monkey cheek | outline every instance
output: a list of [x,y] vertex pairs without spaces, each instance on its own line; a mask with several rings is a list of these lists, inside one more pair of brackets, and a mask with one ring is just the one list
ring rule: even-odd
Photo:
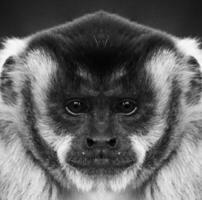
[[144,161],[146,153],[148,150],[150,146],[149,142],[148,142],[139,136],[134,135],[130,137],[131,144],[133,152],[135,153],[137,158],[137,162],[136,165],[140,166]]
[[67,155],[70,150],[71,152],[71,145],[72,137],[70,136],[66,136],[65,138],[61,138],[61,140],[59,140],[55,146],[54,150],[55,149],[56,150],[58,158],[59,161],[63,168],[64,165],[65,167],[66,165],[66,155]]

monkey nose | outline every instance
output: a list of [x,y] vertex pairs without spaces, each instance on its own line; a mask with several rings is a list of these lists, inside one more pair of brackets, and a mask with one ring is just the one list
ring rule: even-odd
[[87,148],[91,148],[91,149],[99,147],[97,148],[111,148],[111,149],[116,147],[118,143],[118,139],[115,137],[87,137],[85,143]]

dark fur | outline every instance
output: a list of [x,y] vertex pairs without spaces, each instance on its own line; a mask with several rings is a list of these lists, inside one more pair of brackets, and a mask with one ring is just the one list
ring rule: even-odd
[[3,71],[2,71],[0,79],[1,81],[0,89],[1,93],[3,99],[6,104],[15,104],[17,99],[17,92],[14,90],[13,85],[13,81],[9,74],[13,69],[14,68],[15,60],[13,57],[9,57],[5,62],[3,66]]
[[[21,134],[27,155],[37,165],[44,170],[50,180],[55,182],[59,188],[63,183],[57,183],[66,178],[64,169],[53,147],[47,143],[37,126],[40,118],[49,119],[45,122],[48,127],[46,131],[52,130],[55,134],[54,139],[61,138],[69,134],[73,136],[72,145],[64,161],[88,175],[107,175],[111,176],[125,170],[125,166],[121,169],[121,164],[127,164],[131,166],[137,162],[137,156],[132,147],[129,137],[135,134],[139,137],[148,135],[155,124],[154,119],[158,117],[164,120],[165,126],[162,135],[148,151],[142,165],[137,174],[137,181],[141,180],[142,192],[148,183],[152,183],[151,196],[154,197],[154,191],[158,189],[155,177],[159,170],[169,162],[176,155],[178,143],[182,136],[175,131],[180,122],[182,106],[180,101],[183,95],[180,81],[175,77],[170,77],[170,94],[168,94],[168,104],[157,114],[158,94],[155,83],[148,71],[146,64],[157,52],[164,50],[172,51],[179,59],[180,55],[171,37],[165,33],[129,21],[117,16],[103,12],[99,12],[94,14],[88,15],[66,24],[34,34],[21,58],[24,62],[34,50],[45,51],[57,65],[56,73],[51,76],[44,99],[47,110],[47,116],[40,115],[32,90],[35,83],[28,76],[20,90],[20,95],[14,91],[12,80],[9,75],[10,71],[14,70],[15,59],[11,57],[5,62],[1,76],[1,91],[3,99],[7,104],[14,106],[18,98],[22,96],[22,103],[23,123],[26,127],[27,133]],[[191,57],[188,61],[189,70],[194,74],[186,94],[186,103],[190,105],[197,104],[200,100],[202,88],[202,77],[197,61]],[[68,113],[66,107],[68,101],[75,98],[84,100],[89,106],[88,112],[75,115]],[[137,108],[132,115],[115,112],[114,105],[122,99],[133,99]],[[87,143],[87,138],[96,141],[101,135],[106,141],[99,143],[106,146],[100,151],[100,146],[92,149]],[[108,168],[99,168],[95,163],[96,158],[105,158],[109,160]],[[126,71],[124,75],[114,80],[116,72],[122,68]],[[78,70],[86,71],[87,79],[81,77],[77,74]],[[116,145],[107,145],[114,138]],[[141,179],[148,170],[149,174],[146,178]],[[53,191],[49,187],[49,197]]]
[[[170,40],[169,36],[165,34],[147,27],[136,24],[115,16],[106,14],[101,12],[77,20],[72,23],[68,23],[36,34],[29,44],[27,51],[37,49],[43,49],[49,53],[53,59],[59,64],[57,72],[51,81],[48,96],[48,104],[49,114],[52,119],[51,125],[57,134],[61,134],[57,127],[65,128],[69,134],[69,132],[76,136],[83,124],[88,123],[81,117],[76,118],[68,115],[65,110],[66,102],[71,98],[83,98],[99,110],[101,106],[107,107],[106,115],[110,113],[106,119],[106,127],[112,127],[109,132],[106,128],[107,134],[121,138],[123,133],[114,128],[116,123],[114,116],[111,112],[111,106],[109,103],[118,98],[129,97],[136,99],[138,109],[135,115],[130,117],[121,117],[121,125],[127,134],[140,130],[142,134],[147,134],[149,128],[152,124],[151,120],[155,114],[156,98],[155,100],[156,92],[154,89],[153,83],[145,69],[145,63],[152,57],[154,53],[161,49],[176,51],[174,43]],[[173,90],[170,102],[171,102],[167,119],[167,127],[163,136],[153,148],[148,152],[144,164],[144,168],[153,168],[156,162],[163,159],[164,154],[167,150],[172,132],[172,124],[175,123],[178,113],[174,110],[178,107],[179,90],[178,86],[173,84]],[[58,167],[54,154],[44,143],[38,134],[32,134],[35,148],[37,149],[41,159],[45,159],[51,165]],[[88,113],[91,124],[82,129],[82,134],[87,135],[96,134],[100,134],[96,126],[97,122],[93,111]],[[97,96],[93,97],[91,94],[83,92],[82,87],[85,87],[96,92],[101,93],[117,87],[121,87],[120,92],[112,94],[111,96]],[[120,80],[112,83],[109,82],[110,78],[114,72],[122,67],[123,66],[127,73]],[[94,77],[92,81],[84,80],[76,75],[77,68],[81,68]],[[82,143],[83,135],[78,135],[76,139]],[[30,127],[33,133],[38,132],[33,125]],[[27,113],[28,121],[32,122],[36,119],[28,119],[32,114]],[[125,152],[124,144],[120,149]],[[102,105],[98,99],[103,98]],[[123,144],[124,142],[120,139]]]

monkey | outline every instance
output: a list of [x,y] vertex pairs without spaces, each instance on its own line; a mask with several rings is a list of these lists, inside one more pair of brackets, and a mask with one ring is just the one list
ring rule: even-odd
[[181,38],[162,31],[135,22],[115,14],[102,11],[98,11],[77,18],[72,21],[20,38],[10,38],[3,41],[0,53],[0,200],[136,200],[202,200],[202,53],[199,40],[194,38]]

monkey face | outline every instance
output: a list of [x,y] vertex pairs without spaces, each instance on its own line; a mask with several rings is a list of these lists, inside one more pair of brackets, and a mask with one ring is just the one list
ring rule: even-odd
[[[164,133],[163,127],[165,123],[165,116],[163,116],[163,110],[158,109],[158,101],[157,90],[147,67],[153,58],[151,54],[145,53],[145,48],[149,48],[147,46],[140,50],[131,49],[129,44],[124,45],[125,53],[121,47],[105,47],[101,52],[99,48],[88,49],[87,46],[82,55],[74,49],[76,46],[71,46],[71,51],[67,51],[61,53],[67,61],[63,62],[56,57],[50,59],[54,66],[58,63],[50,77],[46,91],[40,91],[46,94],[44,101],[46,105],[45,114],[41,113],[39,117],[43,116],[39,121],[39,128],[41,136],[53,147],[55,154],[54,162],[58,160],[58,168],[63,170],[64,175],[80,188],[89,187],[94,187],[101,183],[114,190],[125,187],[133,180],[135,180],[137,173],[141,174],[141,168],[145,162],[151,162],[146,160],[146,154],[149,149]],[[139,53],[146,55],[143,60],[137,60]],[[43,130],[51,130],[54,140],[49,141],[51,133]],[[122,183],[118,187],[117,181]]]
[[[71,137],[71,144],[65,144],[58,147],[58,153],[59,161],[64,169],[76,171],[89,180],[93,180],[96,184],[104,183],[108,185],[109,182],[127,173],[128,175],[132,173],[132,178],[141,164],[140,152],[133,148],[132,137],[135,135],[146,135],[148,131],[145,127],[150,126],[151,118],[154,114],[155,104],[155,98],[152,90],[144,78],[143,71],[135,72],[132,70],[128,73],[122,67],[123,63],[119,63],[117,68],[108,75],[93,74],[83,67],[84,63],[77,63],[77,67],[73,75],[69,75],[69,71],[65,72],[63,70],[59,71],[54,79],[59,81],[55,81],[48,91],[48,115],[53,127],[59,127],[55,130],[60,132],[57,134],[61,137]],[[141,85],[133,79],[130,75],[141,79]],[[142,91],[136,88],[147,87]],[[67,80],[72,77],[76,80]],[[142,98],[138,99],[140,93]],[[60,129],[63,130],[61,134]],[[125,66],[127,61],[125,60]]]
[[[137,158],[131,147],[131,143],[129,137],[132,132],[127,125],[127,123],[132,123],[132,116],[137,110],[137,103],[133,94],[128,91],[126,95],[120,83],[111,83],[113,88],[111,88],[103,79],[101,84],[97,77],[94,83],[85,82],[78,86],[78,80],[76,80],[76,91],[70,91],[69,94],[74,94],[70,96],[67,95],[67,99],[61,107],[63,114],[57,113],[60,108],[58,107],[61,101],[55,102],[54,98],[50,98],[50,116],[52,116],[55,123],[66,128],[73,138],[71,146],[71,150],[67,153],[64,161],[69,165],[77,169],[87,175],[95,177],[104,177],[113,176],[136,164]],[[71,86],[71,90],[74,90],[74,86]],[[54,96],[59,96],[56,94],[50,94]],[[65,117],[61,120],[61,116]],[[108,78],[106,82],[110,81]],[[103,88],[109,88],[106,90]]]
[[[197,66],[192,71],[186,68],[190,64],[187,58],[182,58],[182,53],[178,48],[174,38],[149,28],[133,24],[123,19],[101,13],[74,22],[61,27],[57,27],[28,38],[26,52],[14,61],[15,68],[14,73],[9,70],[9,77],[14,80],[10,86],[14,91],[5,89],[4,96],[7,102],[8,98],[16,107],[16,113],[19,113],[20,137],[30,159],[47,172],[53,180],[64,187],[69,188],[72,184],[83,190],[90,190],[101,185],[114,191],[123,189],[130,185],[134,187],[139,187],[143,184],[172,157],[181,138],[180,128],[183,121],[181,108],[185,105],[182,95],[189,104],[196,90],[192,90],[189,81],[195,72],[197,74]],[[14,99],[10,94],[16,94]],[[197,83],[192,86],[200,87]]]

